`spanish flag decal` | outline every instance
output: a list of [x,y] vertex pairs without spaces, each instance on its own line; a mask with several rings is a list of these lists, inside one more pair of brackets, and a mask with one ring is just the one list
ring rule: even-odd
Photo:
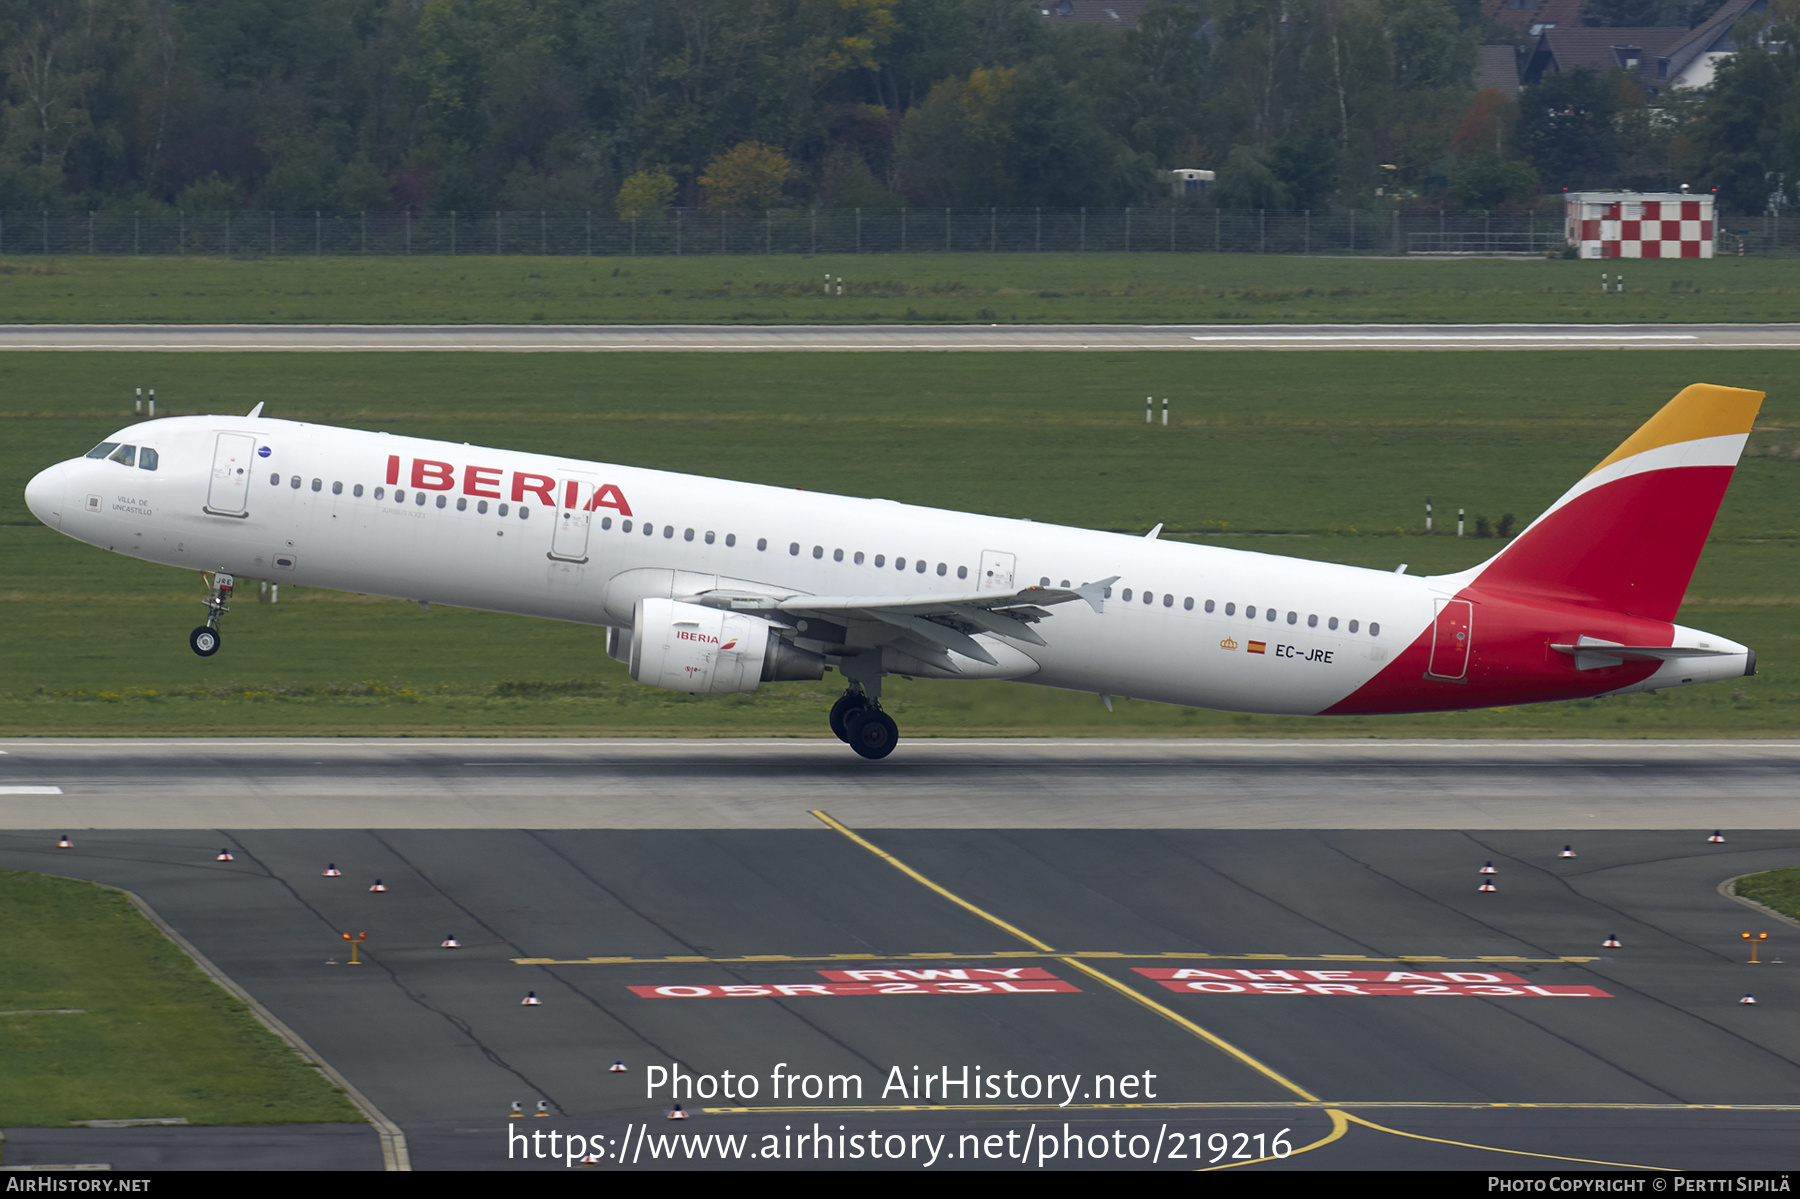
[[1247,652],[1253,654],[1265,654],[1266,642],[1252,640],[1247,643]]

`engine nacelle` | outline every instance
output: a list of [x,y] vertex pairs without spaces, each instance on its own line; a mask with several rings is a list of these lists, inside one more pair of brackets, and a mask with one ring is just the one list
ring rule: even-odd
[[766,681],[813,680],[823,678],[824,657],[798,648],[781,638],[772,623],[752,615],[666,599],[649,598],[635,604],[629,651],[629,668],[632,679],[650,685],[696,694],[750,692]]

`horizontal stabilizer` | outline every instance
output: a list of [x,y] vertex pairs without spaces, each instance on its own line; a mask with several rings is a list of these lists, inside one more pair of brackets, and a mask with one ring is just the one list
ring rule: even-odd
[[1573,656],[1577,670],[1590,670],[1620,665],[1627,661],[1663,661],[1679,659],[1722,656],[1739,651],[1683,646],[1628,646],[1606,640],[1583,635],[1573,644],[1550,644],[1552,650]]

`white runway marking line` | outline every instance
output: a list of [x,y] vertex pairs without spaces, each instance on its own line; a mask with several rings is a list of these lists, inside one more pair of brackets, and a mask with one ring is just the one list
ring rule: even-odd
[[1695,334],[1632,334],[1610,335],[1604,333],[1580,334],[1509,334],[1503,333],[1481,334],[1436,334],[1423,331],[1416,334],[1257,334],[1235,335],[1222,333],[1209,335],[1191,335],[1191,340],[1203,342],[1230,341],[1247,342],[1345,341],[1352,342],[1438,342],[1461,341],[1477,343],[1548,341],[1618,342],[1623,341],[1699,341]]
[[0,785],[0,795],[61,795],[64,791],[58,786]]

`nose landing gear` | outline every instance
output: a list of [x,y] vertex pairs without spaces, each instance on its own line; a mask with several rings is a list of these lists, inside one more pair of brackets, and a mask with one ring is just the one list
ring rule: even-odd
[[207,608],[206,623],[190,632],[190,647],[199,657],[210,657],[217,652],[221,643],[221,636],[217,625],[223,614],[229,611],[227,602],[233,593],[234,576],[220,571],[214,575],[209,596],[203,602]]
[[897,723],[880,708],[879,700],[866,694],[861,687],[853,684],[834,704],[830,712],[829,723],[833,733],[865,759],[878,760],[890,755],[898,740]]

